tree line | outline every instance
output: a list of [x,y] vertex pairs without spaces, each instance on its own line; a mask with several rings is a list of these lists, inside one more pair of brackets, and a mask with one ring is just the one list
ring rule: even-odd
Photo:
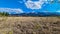
[[7,12],[0,12],[0,16],[9,16],[9,13]]

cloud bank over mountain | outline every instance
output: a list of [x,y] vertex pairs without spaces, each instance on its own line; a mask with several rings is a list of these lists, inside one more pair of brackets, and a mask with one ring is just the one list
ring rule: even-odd
[[0,8],[0,12],[8,12],[9,14],[14,13],[12,14],[17,13],[15,14],[19,13],[23,13],[23,10],[18,8],[19,9],[15,8]]

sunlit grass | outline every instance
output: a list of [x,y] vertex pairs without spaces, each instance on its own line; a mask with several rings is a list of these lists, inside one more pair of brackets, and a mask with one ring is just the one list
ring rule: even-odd
[[[51,29],[51,31],[57,26],[57,30],[59,29],[59,25],[60,23],[57,24],[57,22],[60,22],[60,19],[58,17],[0,17],[0,33],[2,33],[2,34],[14,34],[14,33],[23,34],[24,33],[26,34],[26,33],[33,33],[33,34],[36,34],[36,33],[39,34],[39,33],[42,34],[42,33],[45,33],[45,34],[49,33],[50,34],[51,32],[50,32],[50,29]],[[53,26],[51,27],[51,26]],[[52,28],[53,27],[53,28]]]

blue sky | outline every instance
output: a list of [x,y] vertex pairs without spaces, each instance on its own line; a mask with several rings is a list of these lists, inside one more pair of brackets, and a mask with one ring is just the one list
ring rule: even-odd
[[0,0],[0,7],[7,8],[20,8],[19,5],[20,7],[20,3],[18,1],[20,0]]
[[[30,12],[60,12],[60,3],[57,2],[60,0],[0,0],[0,10],[1,12],[5,11],[11,13],[9,14],[14,13],[20,13],[27,12],[25,13]],[[52,2],[53,1],[55,2]]]

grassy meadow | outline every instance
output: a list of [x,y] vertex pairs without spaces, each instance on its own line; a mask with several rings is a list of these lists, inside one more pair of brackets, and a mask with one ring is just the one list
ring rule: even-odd
[[0,34],[60,34],[60,18],[58,17],[0,17]]

